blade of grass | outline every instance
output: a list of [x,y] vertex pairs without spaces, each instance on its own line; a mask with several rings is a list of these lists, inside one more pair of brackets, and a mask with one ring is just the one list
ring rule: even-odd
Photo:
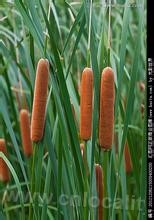
[[[125,6],[123,20],[122,32],[121,37],[121,46],[120,53],[119,58],[120,56],[120,61],[118,70],[118,74],[117,78],[118,84],[117,83],[118,89],[116,94],[115,107],[115,120],[117,119],[118,113],[119,103],[121,91],[122,82],[123,74],[124,65],[125,61],[126,49],[128,34],[128,29],[130,14],[130,7]],[[127,3],[128,5],[128,0]]]

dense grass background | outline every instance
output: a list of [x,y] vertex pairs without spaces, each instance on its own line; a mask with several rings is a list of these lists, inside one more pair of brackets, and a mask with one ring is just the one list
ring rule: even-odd
[[[139,91],[139,81],[145,81],[146,37],[146,6],[144,0],[129,1],[121,0],[114,1],[112,7],[105,5],[105,1],[99,1],[86,0],[82,1],[48,0],[16,0],[12,1],[0,0],[0,138],[5,138],[9,155],[8,159],[0,152],[0,156],[4,158],[12,174],[11,182],[6,185],[0,183],[0,193],[1,203],[0,219],[28,219],[30,206],[31,214],[31,219],[97,219],[97,207],[90,205],[90,198],[97,196],[95,180],[94,163],[101,163],[104,174],[104,196],[110,204],[104,209],[104,220],[123,219],[145,219],[146,171],[146,147],[145,143],[146,133],[145,129],[146,111],[143,119],[140,109],[142,102],[146,105],[144,92]],[[36,66],[40,57],[47,58],[50,62],[50,76],[44,137],[42,141],[34,147],[35,151],[33,157],[28,159],[24,157],[21,142],[21,138],[19,126],[19,110],[26,107],[31,114]],[[115,142],[110,152],[99,151],[98,140],[99,86],[102,69],[109,65],[114,69],[116,94],[115,107],[115,131],[119,138],[118,156],[115,152]],[[94,73],[94,102],[92,139],[86,143],[86,150],[89,174],[87,178],[80,150],[79,126],[80,80],[82,71],[85,66],[92,66]],[[130,174],[126,174],[124,165],[123,152],[126,139],[128,143],[133,165],[133,170]],[[29,192],[40,192],[33,197],[31,205],[27,196]],[[75,110],[75,119],[72,110],[71,102]],[[73,195],[80,197],[81,201],[76,200]],[[62,198],[67,200],[62,202]],[[33,185],[30,184],[33,179]],[[50,201],[46,201],[50,197]]]

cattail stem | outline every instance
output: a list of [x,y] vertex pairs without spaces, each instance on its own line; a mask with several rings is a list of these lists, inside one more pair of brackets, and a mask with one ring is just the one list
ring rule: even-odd
[[102,163],[103,153],[100,147],[98,148],[99,150],[99,158],[98,159],[100,165]]
[[88,203],[88,199],[90,195],[89,192],[89,180],[88,182],[89,174],[89,170],[87,160],[87,141],[85,141],[84,148],[83,156],[84,168],[84,192],[85,192],[84,197],[84,201],[86,201],[86,204],[84,204],[84,211],[83,209],[84,214],[84,218],[83,219],[85,220],[89,218],[88,215],[89,217],[89,210],[90,208]]
[[20,112],[20,127],[21,129],[22,143],[25,156],[27,156],[28,157],[32,155],[32,144],[30,134],[30,123],[28,111],[26,109],[22,109]]
[[84,142],[86,143],[81,143],[80,146],[82,156],[84,165],[84,191],[85,192],[84,197],[83,208],[84,206],[83,214],[84,212],[84,218],[82,219],[86,219],[84,220],[88,219],[89,213],[89,208],[90,208],[88,204],[89,192],[89,169],[87,159],[87,141]]
[[90,139],[92,130],[92,109],[93,91],[93,74],[92,69],[88,68],[85,68],[83,71],[82,75],[81,86],[81,93],[80,110],[80,135],[81,139],[86,140]]
[[106,67],[103,71],[102,74],[101,79],[101,83],[100,102],[100,108],[99,127],[99,145],[106,150],[110,150],[112,145],[113,134],[114,120],[114,92],[114,75],[113,71],[110,67]]
[[93,5],[92,0],[90,0],[89,16],[89,17],[88,21],[89,19],[89,22],[88,27],[89,25],[88,30],[88,42],[87,57],[87,66],[91,65],[90,64],[90,55],[91,55],[90,51],[91,37],[91,33],[92,19],[92,9]]
[[85,141],[85,144],[81,143],[80,146],[82,156],[85,169],[85,178],[88,178],[89,176],[89,169],[87,159],[87,141]]
[[34,93],[33,108],[32,113],[31,132],[31,137],[32,141],[37,142],[41,140],[43,136],[44,127],[45,121],[45,113],[47,97],[48,82],[49,68],[49,64],[47,60],[45,59],[40,59],[38,63],[36,74],[35,86]]
[[[9,169],[7,165],[3,159],[1,157],[0,160],[0,181],[4,182],[5,183],[9,182],[10,180],[10,174]],[[5,141],[4,139],[0,139],[0,151],[4,153],[5,156],[7,156],[7,151]]]
[[[46,27],[46,31],[45,42],[44,50],[44,54],[46,57],[46,53],[48,42],[48,36],[47,32],[48,34],[47,29]],[[49,21],[50,18],[51,6],[49,1],[48,12],[48,17],[47,15]]]
[[[31,190],[31,194],[33,198],[33,195],[35,187],[35,171],[36,157],[36,150],[37,144],[34,143],[33,146],[33,156],[32,160],[31,175],[31,180],[30,185],[31,183],[31,189],[30,187]],[[30,203],[29,210],[29,220],[33,219],[32,218],[32,206],[33,208],[32,203]],[[35,210],[34,211],[35,213]]]
[[107,64],[110,65],[110,55],[111,41],[111,0],[109,0],[109,9],[108,24],[108,41],[107,56]]

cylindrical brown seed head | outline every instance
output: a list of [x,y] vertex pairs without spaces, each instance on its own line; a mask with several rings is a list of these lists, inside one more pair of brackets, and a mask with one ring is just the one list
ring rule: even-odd
[[125,167],[126,173],[130,173],[132,170],[132,163],[130,154],[128,146],[128,143],[126,142],[124,150],[125,160]]
[[85,68],[83,71],[82,75],[81,84],[81,89],[80,106],[80,138],[84,140],[86,140],[90,139],[92,130],[92,109],[93,91],[93,73],[91,68]]
[[104,189],[103,178],[103,173],[102,168],[99,164],[95,164],[96,180],[96,185],[99,202],[98,211],[98,220],[102,220],[103,218],[103,189],[104,191],[103,187]]
[[[1,157],[0,160],[0,181],[5,182],[9,182],[10,178],[10,173],[6,163],[5,162]],[[5,143],[5,140],[4,139],[0,139],[0,152],[2,152],[6,155],[4,156],[7,156],[7,151]]]
[[22,143],[25,156],[29,157],[30,156],[32,155],[32,143],[30,135],[30,123],[28,111],[26,109],[22,109],[20,112],[20,127],[21,131]]
[[37,66],[36,76],[34,93],[33,108],[32,112],[31,129],[31,137],[32,141],[37,142],[41,140],[43,136],[44,127],[45,121],[45,113],[47,97],[48,82],[49,68],[49,64],[47,60],[45,59],[40,59]]
[[115,96],[114,85],[114,74],[112,68],[108,67],[107,67],[103,70],[101,78],[101,83],[100,102],[100,107],[99,126],[99,145],[103,148],[107,150],[111,149],[113,136],[114,118],[114,100]]

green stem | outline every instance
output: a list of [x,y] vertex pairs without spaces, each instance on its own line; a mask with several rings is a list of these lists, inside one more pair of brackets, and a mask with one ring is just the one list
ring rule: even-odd
[[[47,33],[47,28],[46,30],[46,35],[45,40],[44,53],[45,58],[46,57],[47,49],[48,38]],[[48,22],[50,18],[50,4],[49,2],[48,15]]]
[[107,53],[107,63],[109,67],[110,65],[110,48],[108,48]]
[[[34,143],[33,146],[33,157],[31,171],[32,172],[31,177],[30,189],[31,193],[32,199],[33,200],[33,195],[35,188],[35,181],[34,183],[35,179],[35,165],[36,161],[35,163],[36,159],[36,150],[37,144]],[[32,208],[33,204],[32,206],[33,201],[32,201],[30,201],[29,212],[29,220],[32,220]]]
[[84,154],[84,168],[85,166],[84,173],[84,180],[85,178],[84,186],[84,190],[86,198],[84,198],[84,201],[86,201],[86,205],[84,207],[84,220],[90,219],[89,218],[89,214],[91,215],[91,219],[93,219],[93,213],[92,209],[89,205],[88,200],[89,202],[90,193],[90,189],[89,184],[90,178],[89,174],[90,176],[89,168],[87,160],[87,148],[88,144],[87,143],[89,142],[85,141]]
[[[49,157],[48,159],[47,170],[45,183],[44,192],[45,198],[49,195],[49,191],[50,187],[49,187],[51,176],[51,161]],[[42,209],[42,213],[41,218],[42,220],[46,220],[47,218],[47,202],[44,198]]]
[[90,2],[89,16],[89,20],[88,35],[88,43],[87,58],[87,65],[89,68],[90,64],[90,51],[91,37],[91,27],[92,23],[91,25],[92,19],[92,0]]
[[109,19],[108,23],[109,21],[108,26],[108,42],[107,57],[107,62],[109,67],[110,65],[110,55],[111,41],[111,0],[109,2]]
[[57,220],[60,220],[61,218],[61,214],[60,210],[62,209],[60,209],[59,196],[61,195],[62,183],[62,172],[63,156],[63,148],[61,147],[62,145],[62,141],[60,138],[60,141],[58,149],[58,180],[57,195],[57,211],[58,209],[57,214]]
[[87,67],[90,67],[90,49],[88,49],[87,54]]

